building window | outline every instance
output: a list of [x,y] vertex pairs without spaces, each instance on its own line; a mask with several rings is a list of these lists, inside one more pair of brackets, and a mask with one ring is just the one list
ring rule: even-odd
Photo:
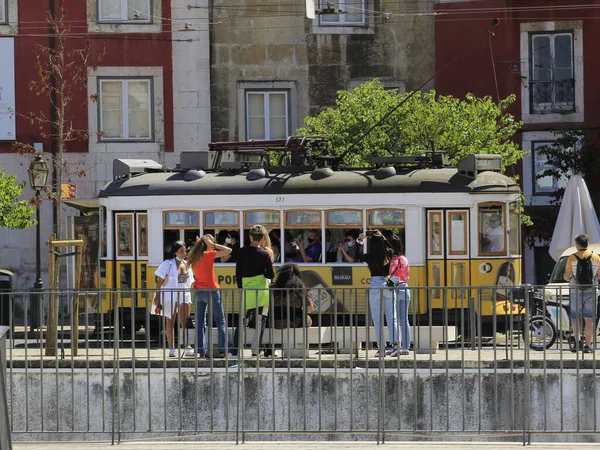
[[566,113],[575,111],[575,83],[573,65],[573,32],[566,33],[538,34],[531,34],[530,62],[531,66],[530,91],[530,112],[535,114],[554,113]]
[[531,147],[532,151],[533,181],[533,195],[549,195],[561,188],[565,188],[569,179],[564,175],[559,178],[551,175],[541,176],[546,170],[552,167],[548,165],[547,157],[541,150],[546,147],[552,146],[553,142],[551,141],[533,141]]
[[0,0],[0,24],[5,24],[8,22],[7,17],[7,12],[6,14],[7,7],[7,3],[6,5],[7,0]]
[[366,0],[320,0],[321,11],[319,17],[319,26],[364,26],[366,23],[365,10],[366,12]]
[[99,22],[151,22],[151,4],[150,0],[99,0],[98,6],[99,12]]
[[99,126],[101,134],[100,141],[115,140],[148,141],[152,139],[152,119],[151,100],[152,92],[151,79],[131,79],[127,80],[109,79],[100,79]]
[[245,107],[246,139],[280,139],[285,138],[289,135],[290,123],[289,98],[289,91],[285,90],[261,91],[246,90],[246,97]]

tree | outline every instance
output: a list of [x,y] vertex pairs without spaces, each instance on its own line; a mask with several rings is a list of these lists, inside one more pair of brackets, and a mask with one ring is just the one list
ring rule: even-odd
[[304,118],[306,126],[296,131],[300,135],[323,135],[332,139],[333,154],[345,156],[340,164],[355,166],[368,166],[368,156],[419,155],[429,152],[445,152],[452,164],[470,153],[502,154],[504,168],[518,162],[525,154],[511,138],[522,126],[506,110],[515,99],[513,94],[496,105],[490,97],[478,98],[470,94],[463,100],[450,96],[437,96],[435,91],[398,94],[396,90],[385,90],[378,80],[372,80],[356,88],[351,92],[339,91],[335,108],[328,108],[316,116]]
[[17,183],[15,175],[7,175],[3,169],[0,173],[0,228],[22,229],[30,227],[36,224],[31,218],[35,211],[25,200],[16,200],[22,193],[25,182]]
[[[73,123],[81,113],[82,105],[74,102],[81,99],[87,107],[87,85],[88,69],[91,52],[91,44],[89,39],[80,39],[72,34],[63,0],[57,2],[57,12],[49,11],[46,20],[52,32],[53,43],[49,46],[38,44],[36,53],[35,66],[37,70],[38,78],[30,81],[29,88],[38,96],[47,97],[50,107],[50,116],[43,111],[24,114],[16,113],[38,127],[40,136],[44,139],[52,139],[56,148],[55,154],[45,153],[41,155],[53,169],[53,183],[47,191],[49,200],[58,205],[56,212],[55,234],[59,240],[66,237],[62,226],[63,214],[61,203],[61,185],[73,177],[84,177],[87,171],[78,164],[69,163],[64,157],[68,144],[76,141],[84,142],[89,138],[87,129],[78,129]],[[34,151],[29,143],[16,142],[13,147],[19,154],[29,154]],[[60,264],[58,261],[54,271],[56,275],[54,284],[58,286]],[[104,52],[97,57],[99,62]]]
[[[546,157],[546,170],[536,174],[536,180],[551,177],[557,180],[568,180],[572,175],[579,174],[584,178],[597,212],[600,206],[598,202],[600,198],[600,159],[597,154],[600,150],[600,144],[597,139],[598,135],[594,136],[584,130],[572,129],[570,130],[556,130],[553,134],[557,137],[552,143],[536,148],[536,154]],[[532,246],[536,240],[549,240],[552,236],[565,190],[564,186],[558,188],[549,194],[551,198],[549,207],[540,207],[530,208],[532,218],[536,226],[534,230],[530,230],[529,235],[526,239],[526,243]]]
[[[89,62],[91,51],[91,43],[89,38],[81,39],[77,36],[72,36],[64,0],[56,1],[57,10],[48,11],[47,22],[51,30],[51,37],[49,47],[38,43],[35,62],[38,78],[30,81],[29,88],[37,95],[48,99],[50,112],[49,116],[43,111],[19,115],[28,119],[31,124],[38,126],[40,137],[51,140],[56,151],[51,154],[42,154],[49,162],[53,171],[53,183],[48,191],[50,200],[56,205],[55,237],[60,241],[67,237],[63,229],[62,186],[72,176],[84,177],[87,171],[76,164],[68,163],[64,156],[69,144],[76,141],[85,142],[89,138],[87,129],[78,129],[75,124],[81,113],[81,104],[77,104],[78,99],[87,106],[86,94]],[[56,293],[51,293],[49,302],[46,356],[54,356],[57,350],[56,335],[58,320],[58,303]],[[55,262],[50,268],[50,286],[59,287],[60,273],[60,258],[55,258]],[[32,153],[32,147],[27,143],[16,142],[13,147],[21,154]],[[75,325],[79,317],[75,313]],[[98,61],[104,55],[98,55]]]

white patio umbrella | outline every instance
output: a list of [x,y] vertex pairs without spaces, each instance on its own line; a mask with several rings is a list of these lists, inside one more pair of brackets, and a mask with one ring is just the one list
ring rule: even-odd
[[562,201],[549,248],[549,252],[554,260],[558,260],[562,253],[570,247],[574,246],[574,238],[578,235],[584,233],[590,237],[590,243],[596,243],[600,242],[600,223],[596,214],[587,186],[581,175],[574,175],[569,181]]

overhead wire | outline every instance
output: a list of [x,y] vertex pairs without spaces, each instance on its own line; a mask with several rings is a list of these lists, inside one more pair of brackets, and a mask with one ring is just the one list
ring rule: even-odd
[[[401,17],[437,16],[451,16],[467,14],[498,13],[523,12],[541,12],[595,9],[600,9],[600,4],[590,4],[552,5],[517,7],[510,6],[486,8],[461,8],[425,11],[420,10],[410,11],[383,8],[386,4],[395,5],[399,3],[419,3],[419,0],[408,2],[395,1],[391,2],[380,1],[381,11],[363,8],[356,8],[349,6],[354,11],[361,11],[365,14],[372,14],[377,15],[390,14]],[[275,14],[264,9],[271,7],[281,11],[283,7],[272,4],[245,6],[236,5],[218,6],[212,6],[213,10],[225,9],[230,10],[237,10],[249,12],[266,12],[263,16],[254,14],[250,16],[228,15],[222,18],[246,18],[250,19],[259,18],[295,17],[297,14]],[[190,22],[185,18],[175,18],[150,14],[152,19],[168,22]],[[18,24],[19,28],[25,28],[23,24],[38,24],[45,27],[48,21],[26,21],[20,20]],[[65,24],[72,24],[78,27],[88,27],[87,23],[81,20],[64,21]],[[283,12],[298,13],[303,17],[304,7],[302,2],[302,8],[294,8]],[[209,7],[198,7],[189,5],[193,9],[208,9]],[[135,21],[125,21],[122,23],[135,23]],[[136,8],[127,7],[136,12]],[[584,15],[581,19],[590,17]],[[192,20],[200,20],[199,17]],[[140,21],[141,25],[146,21]]]

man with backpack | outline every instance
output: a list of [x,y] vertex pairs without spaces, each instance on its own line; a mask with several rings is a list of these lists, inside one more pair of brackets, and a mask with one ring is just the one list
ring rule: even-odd
[[[589,238],[586,234],[580,234],[574,239],[577,252],[569,256],[565,268],[564,279],[570,282],[570,298],[569,305],[570,309],[569,316],[571,320],[571,326],[573,333],[571,339],[571,352],[577,352],[580,348],[585,353],[592,353],[593,335],[595,330],[594,321],[596,298],[596,288],[597,282],[600,277],[600,256],[587,250]],[[580,343],[579,339],[581,335],[581,322],[582,316],[584,320],[585,343]]]

